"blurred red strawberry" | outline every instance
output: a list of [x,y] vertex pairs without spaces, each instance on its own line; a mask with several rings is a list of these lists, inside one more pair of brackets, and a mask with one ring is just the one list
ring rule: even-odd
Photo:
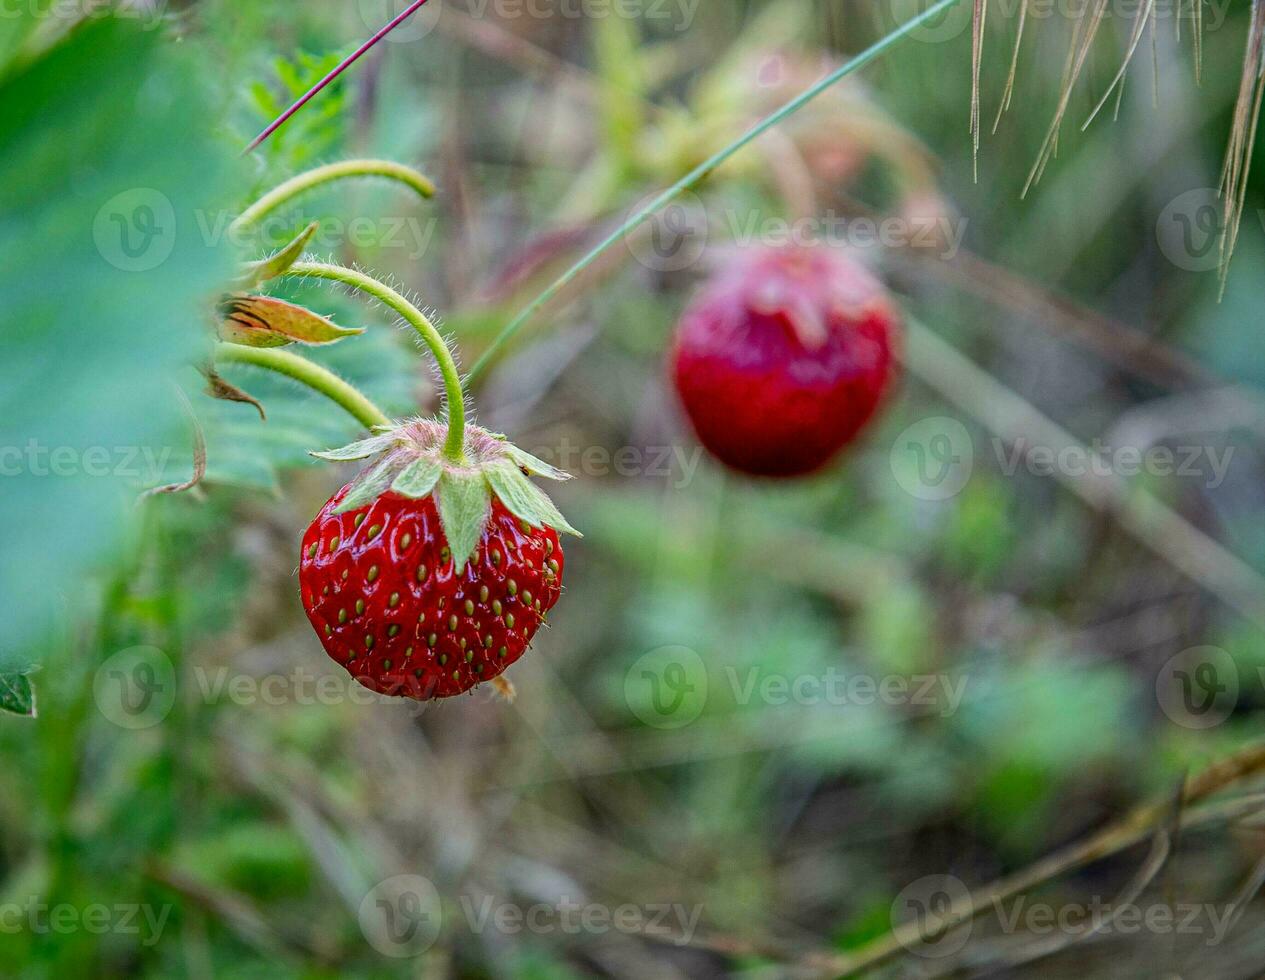
[[900,315],[885,289],[862,264],[841,250],[824,247],[789,246],[741,251],[707,284],[681,317],[671,355],[672,380],[700,441],[718,459],[737,470],[754,475],[784,477],[808,474],[822,467],[851,442],[872,415],[896,374],[895,351],[900,335]]

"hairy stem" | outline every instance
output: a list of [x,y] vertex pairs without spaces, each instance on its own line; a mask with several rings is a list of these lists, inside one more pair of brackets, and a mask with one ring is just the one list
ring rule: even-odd
[[755,125],[744,134],[691,171],[644,206],[547,288],[507,325],[477,361],[467,375],[467,384],[481,375],[502,348],[547,304],[603,253],[628,235],[660,209],[696,186],[737,152],[802,108],[824,91],[875,59],[918,28],[933,20],[957,4],[961,0],[940,0],[919,15],[915,16]]
[[269,214],[298,196],[324,184],[343,179],[359,177],[379,177],[401,182],[427,200],[435,194],[435,187],[429,179],[412,168],[390,161],[370,159],[352,159],[315,168],[288,180],[269,192],[248,208],[233,222],[232,229],[237,230],[256,224]]
[[345,410],[367,428],[392,424],[392,420],[355,387],[325,368],[283,349],[271,348],[255,348],[229,343],[218,343],[214,355],[216,362],[251,365],[284,375],[325,396]]
[[392,288],[359,271],[331,264],[308,262],[297,262],[288,270],[287,275],[325,279],[354,288],[378,300],[409,323],[417,332],[437,361],[445,389],[448,432],[443,452],[450,460],[459,461],[464,460],[465,408],[462,380],[453,356],[442,335],[425,314]]

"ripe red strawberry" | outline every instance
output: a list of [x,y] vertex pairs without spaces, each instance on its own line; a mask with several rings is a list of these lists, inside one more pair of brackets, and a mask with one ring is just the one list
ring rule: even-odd
[[824,247],[797,246],[749,250],[739,255],[705,286],[680,319],[671,358],[673,382],[699,439],[714,456],[735,469],[759,476],[797,476],[820,469],[851,441],[870,418],[895,375],[894,352],[900,333],[900,316],[881,284],[855,259],[841,251]]
[[575,532],[525,473],[532,472],[560,480],[565,475],[483,430],[471,429],[466,460],[456,465],[442,459],[443,426],[418,420],[356,445],[319,456],[335,459],[361,458],[380,451],[385,457],[333,497],[309,527],[303,540],[300,570],[301,600],[328,654],[366,687],[385,694],[423,700],[454,696],[499,676],[523,654],[561,592],[564,557],[556,530]]

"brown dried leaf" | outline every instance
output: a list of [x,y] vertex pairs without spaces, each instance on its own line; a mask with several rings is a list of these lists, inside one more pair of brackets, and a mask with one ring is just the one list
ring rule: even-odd
[[204,368],[202,371],[207,381],[206,393],[216,399],[248,404],[254,406],[258,411],[262,421],[267,421],[267,416],[262,403],[248,393],[226,381],[212,368]]

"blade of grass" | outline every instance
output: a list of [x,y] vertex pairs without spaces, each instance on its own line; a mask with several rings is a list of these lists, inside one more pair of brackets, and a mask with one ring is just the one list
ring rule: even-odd
[[408,7],[340,63],[260,133],[244,150],[243,154],[251,153],[304,106],[352,65],[425,4],[429,0],[415,0]]
[[507,325],[478,359],[466,377],[467,386],[480,376],[504,346],[546,305],[596,259],[663,207],[696,186],[733,155],[806,105],[825,90],[880,56],[920,27],[933,20],[957,4],[961,0],[940,0],[921,14],[912,18],[758,123],[744,134],[691,171],[639,210],[548,287]]

